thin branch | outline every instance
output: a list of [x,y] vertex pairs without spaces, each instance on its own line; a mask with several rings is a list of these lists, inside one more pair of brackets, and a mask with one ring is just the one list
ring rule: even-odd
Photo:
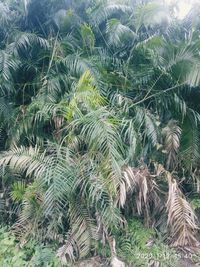
[[183,83],[178,85],[176,85],[160,92],[158,92],[152,95],[148,96],[146,95],[144,98],[137,102],[131,105],[131,107],[135,106],[144,102],[147,100],[159,95],[161,95],[173,90],[178,88],[179,87],[180,87],[186,84],[186,82]]

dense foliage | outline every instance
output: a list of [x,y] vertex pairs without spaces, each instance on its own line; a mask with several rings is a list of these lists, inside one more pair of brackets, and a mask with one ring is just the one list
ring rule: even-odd
[[[174,6],[167,6],[162,1],[118,0],[58,0],[5,0],[0,2],[0,166],[0,218],[2,226],[9,225],[20,247],[36,241],[35,249],[31,256],[23,255],[19,258],[23,261],[37,259],[37,246],[44,246],[44,249],[38,248],[38,253],[44,250],[44,255],[48,254],[51,260],[48,266],[57,266],[53,250],[64,265],[83,258],[99,255],[114,266],[123,262],[137,266],[168,266],[174,266],[176,259],[175,251],[166,245],[178,248],[195,247],[199,245],[197,232],[200,203],[200,131],[200,23],[197,6],[181,21],[175,17]],[[161,261],[155,257],[158,249],[170,251],[173,262],[166,260]],[[130,251],[149,252],[149,248],[153,256],[139,259]],[[12,255],[15,249],[14,239],[8,242],[13,249],[7,248]],[[136,234],[137,226],[140,230],[139,239]],[[152,242],[149,246],[149,238]]]

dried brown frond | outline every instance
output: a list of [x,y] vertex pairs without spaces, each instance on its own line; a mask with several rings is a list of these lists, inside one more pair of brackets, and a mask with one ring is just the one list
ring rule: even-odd
[[126,199],[126,192],[127,192],[131,191],[136,193],[136,200],[137,210],[140,215],[142,212],[142,206],[148,204],[147,197],[149,191],[152,186],[152,183],[150,174],[147,168],[145,167],[137,168],[133,168],[129,166],[126,166],[123,172],[123,179],[121,184],[120,185],[120,205],[123,207],[125,203]]
[[185,198],[184,196],[178,187],[176,180],[173,178],[169,172],[167,172],[167,176],[169,188],[168,198],[166,206],[167,206],[168,218],[168,225],[170,228],[170,232],[171,242],[173,246],[178,247],[176,246],[181,246],[181,247],[190,245],[194,247],[196,243],[197,245],[197,240],[194,236],[195,232],[198,228],[196,224],[196,216],[191,206]]

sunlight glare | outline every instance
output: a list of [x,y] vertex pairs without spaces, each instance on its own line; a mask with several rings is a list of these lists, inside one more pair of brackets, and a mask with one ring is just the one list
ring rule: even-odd
[[182,19],[187,15],[194,4],[197,3],[198,0],[167,0],[165,1],[169,4],[177,4],[178,9],[176,13],[177,13],[177,17],[180,19]]

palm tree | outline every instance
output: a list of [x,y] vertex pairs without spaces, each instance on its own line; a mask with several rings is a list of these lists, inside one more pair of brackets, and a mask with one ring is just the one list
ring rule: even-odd
[[[131,1],[82,1],[78,4],[69,1],[22,1],[25,12],[16,9],[16,3],[10,0],[10,5],[2,4],[3,13],[1,19],[10,12],[17,12],[22,15],[5,22],[5,26],[13,23],[17,27],[2,33],[0,60],[0,72],[1,86],[0,105],[1,189],[4,202],[9,201],[9,206],[3,210],[3,220],[9,220],[17,236],[21,239],[36,238],[43,241],[58,240],[62,245],[57,254],[65,261],[67,256],[74,260],[90,255],[96,241],[103,240],[108,243],[114,262],[116,258],[114,242],[115,230],[123,228],[124,223],[132,216],[142,216],[146,225],[151,226],[159,214],[168,217],[168,228],[165,220],[159,220],[158,227],[165,225],[171,235],[170,242],[175,246],[195,245],[197,241],[194,234],[197,229],[195,214],[187,200],[187,195],[195,191],[195,184],[198,179],[200,110],[198,102],[199,88],[199,30],[191,26],[185,27],[170,14],[163,5],[150,1],[135,3]],[[186,185],[193,180],[191,189]],[[180,222],[184,222],[183,228]]]

